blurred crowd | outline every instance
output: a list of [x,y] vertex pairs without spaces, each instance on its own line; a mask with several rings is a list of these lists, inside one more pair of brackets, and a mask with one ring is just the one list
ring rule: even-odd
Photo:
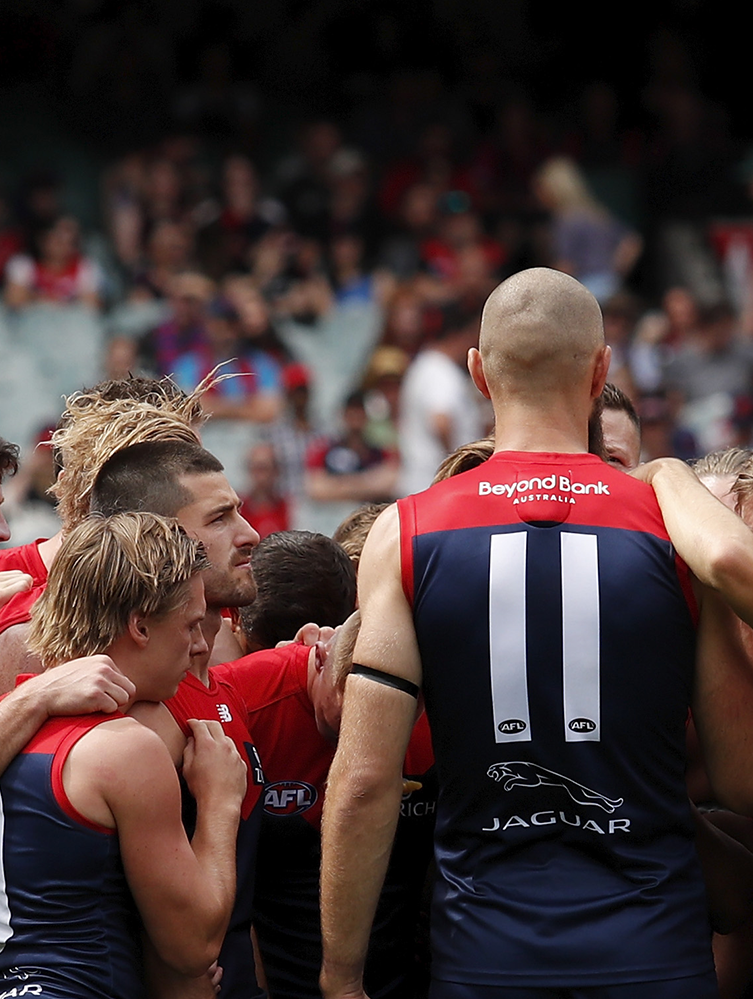
[[85,228],[67,206],[65,180],[53,169],[28,171],[0,195],[1,367],[12,386],[4,394],[0,431],[24,444],[22,471],[7,487],[10,520],[32,505],[40,516],[55,516],[44,493],[52,462],[38,455],[67,394],[101,378],[140,373],[171,376],[186,391],[215,373],[203,401],[212,416],[205,433],[246,503],[246,514],[262,534],[289,527],[329,531],[359,502],[386,500],[427,486],[445,454],[490,430],[490,412],[472,392],[462,363],[476,335],[483,301],[498,282],[522,267],[544,265],[567,271],[585,283],[601,302],[613,355],[609,379],[630,396],[641,418],[645,459],[669,453],[689,459],[723,446],[753,444],[753,164],[726,128],[722,110],[687,83],[658,75],[645,92],[652,127],[626,127],[615,90],[602,82],[583,87],[577,110],[557,122],[539,112],[525,90],[498,88],[492,101],[479,85],[448,90],[432,72],[397,73],[379,103],[366,103],[345,120],[324,116],[293,122],[278,152],[255,131],[226,124],[219,134],[184,115],[160,140],[112,158],[98,180],[99,228]]

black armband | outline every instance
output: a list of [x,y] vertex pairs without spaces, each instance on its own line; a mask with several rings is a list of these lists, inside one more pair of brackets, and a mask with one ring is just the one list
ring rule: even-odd
[[411,681],[375,668],[356,663],[353,663],[351,674],[360,675],[382,684],[404,692],[417,699],[419,695],[419,686]]

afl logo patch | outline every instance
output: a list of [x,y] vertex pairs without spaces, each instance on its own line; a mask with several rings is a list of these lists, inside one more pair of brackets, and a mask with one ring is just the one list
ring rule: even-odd
[[267,785],[264,794],[264,812],[270,815],[281,816],[297,815],[304,812],[313,806],[317,800],[318,794],[315,787],[305,782],[293,781],[281,781]]
[[520,719],[511,718],[500,722],[497,727],[501,733],[519,733],[524,731],[527,727],[527,723]]
[[586,718],[573,718],[568,724],[569,729],[574,732],[592,732],[597,728],[596,724],[593,720]]

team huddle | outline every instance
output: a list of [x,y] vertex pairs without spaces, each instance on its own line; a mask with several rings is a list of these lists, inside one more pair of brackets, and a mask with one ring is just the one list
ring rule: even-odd
[[[560,272],[537,268],[514,275],[491,293],[467,367],[495,411],[494,437],[463,447],[443,463],[431,488],[391,504],[362,508],[330,538],[301,531],[260,537],[245,520],[220,462],[201,446],[201,387],[189,397],[167,380],[126,379],[72,396],[53,438],[62,468],[54,488],[63,529],[56,537],[0,553],[0,784],[0,998],[33,995],[58,999],[135,999],[140,996],[299,999],[706,999],[718,995],[711,934],[743,922],[735,892],[714,890],[729,844],[688,799],[688,728],[697,735],[714,802],[743,815],[753,812],[747,731],[753,712],[753,671],[742,621],[753,627],[753,534],[743,520],[753,478],[751,455],[736,454],[696,472],[673,458],[639,466],[640,428],[628,399],[606,384],[610,355],[597,302],[581,284]],[[0,449],[0,472],[13,472],[17,451]]]

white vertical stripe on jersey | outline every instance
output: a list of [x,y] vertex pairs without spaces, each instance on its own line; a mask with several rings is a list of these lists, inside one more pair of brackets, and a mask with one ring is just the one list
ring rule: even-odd
[[525,531],[492,535],[490,541],[489,620],[491,687],[496,743],[531,741],[531,736],[527,681],[526,631],[526,571],[527,537]]
[[561,569],[563,628],[563,686],[565,738],[567,742],[600,741],[600,645],[598,556],[597,539],[595,535],[563,532],[561,536]]

